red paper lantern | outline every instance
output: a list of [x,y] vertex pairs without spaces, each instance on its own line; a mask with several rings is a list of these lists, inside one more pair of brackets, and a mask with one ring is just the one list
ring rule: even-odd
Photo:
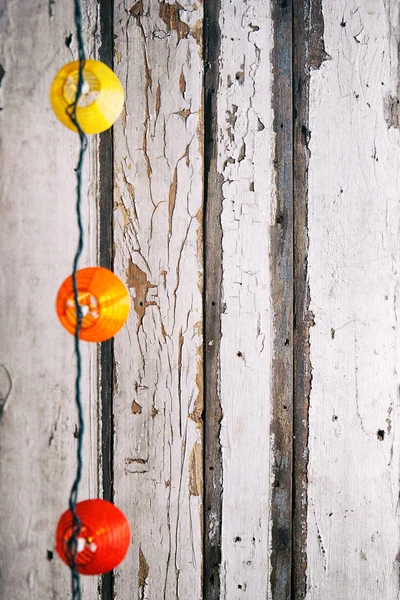
[[[120,279],[110,270],[100,267],[81,268],[77,273],[78,300],[81,307],[83,316],[79,336],[81,340],[93,342],[100,342],[111,338],[119,331],[126,321],[130,308],[130,299],[128,290]],[[62,324],[71,334],[75,334],[77,320],[72,277],[71,275],[64,282],[60,288],[57,296],[56,305],[57,314]]]
[[[116,567],[124,558],[128,550],[130,542],[130,529],[128,521],[122,512],[115,506],[109,502],[99,499],[91,499],[77,503],[76,512],[81,524],[81,529],[77,537],[77,552],[75,556],[76,570],[83,575],[97,575],[106,573]],[[68,546],[72,536],[73,526],[73,516],[70,510],[66,510],[61,517],[58,523],[56,533],[56,549],[61,558],[67,565],[72,566]]]

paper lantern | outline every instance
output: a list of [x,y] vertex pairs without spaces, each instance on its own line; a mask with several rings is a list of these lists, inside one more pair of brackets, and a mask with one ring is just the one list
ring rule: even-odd
[[[115,568],[125,558],[130,542],[130,529],[128,521],[122,512],[115,506],[107,501],[99,499],[91,499],[77,503],[76,512],[81,524],[81,529],[77,536],[77,542],[75,558],[76,571],[84,575],[97,575],[105,573]],[[56,549],[61,558],[67,565],[72,566],[70,542],[73,530],[73,515],[69,509],[63,513],[58,523],[56,533]]]
[[[83,73],[83,85],[76,112],[77,121],[84,132],[88,134],[95,134],[106,130],[112,126],[122,112],[124,100],[124,94],[122,86],[118,78],[113,71],[102,62],[86,59]],[[53,81],[50,92],[50,99],[53,110],[60,121],[71,130],[77,131],[67,112],[74,103],[77,91],[79,75],[79,61],[74,61],[63,66]]]
[[[119,331],[126,321],[130,308],[130,297],[127,289],[120,279],[113,273],[107,269],[100,267],[91,267],[78,270],[77,275],[78,300],[82,311],[82,319],[79,339],[92,342],[100,342],[111,338]],[[69,276],[64,282],[60,288],[57,296],[56,305],[57,314],[62,324],[71,334],[75,334],[77,319],[72,276]]]

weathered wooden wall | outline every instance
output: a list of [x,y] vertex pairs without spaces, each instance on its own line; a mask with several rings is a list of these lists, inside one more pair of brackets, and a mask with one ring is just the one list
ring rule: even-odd
[[[132,523],[132,542],[127,559],[105,578],[83,578],[83,598],[249,600],[395,599],[399,597],[399,445],[396,434],[399,413],[398,352],[399,142],[398,59],[400,11],[396,0],[366,0],[362,3],[327,0],[229,0],[173,2],[169,0],[82,0],[87,53],[112,65],[127,93],[123,115],[110,132],[91,138],[84,179],[86,247],[81,266],[99,263],[114,269],[130,290],[133,311],[115,340],[97,347],[82,343],[86,428],[84,480],[80,497],[101,495],[116,502]],[[71,270],[77,235],[74,211],[77,138],[58,123],[49,106],[48,92],[54,72],[77,55],[72,3],[31,1],[28,11],[19,1],[0,0],[0,403],[0,466],[1,482],[0,599],[70,598],[68,570],[53,554],[55,522],[65,508],[75,469],[74,342],[58,323],[53,306],[58,287]]]

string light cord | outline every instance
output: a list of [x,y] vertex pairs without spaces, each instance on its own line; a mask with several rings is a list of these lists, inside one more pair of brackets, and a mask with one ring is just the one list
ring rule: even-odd
[[71,490],[69,500],[69,508],[73,517],[73,528],[68,550],[69,560],[71,571],[72,600],[81,600],[80,576],[76,568],[76,559],[78,544],[78,538],[81,528],[81,523],[76,512],[76,506],[80,482],[82,477],[82,450],[84,431],[84,421],[81,397],[81,386],[82,364],[79,336],[82,324],[83,315],[79,300],[77,281],[77,275],[79,260],[82,254],[84,243],[84,233],[81,210],[82,196],[82,172],[85,153],[87,149],[87,138],[77,119],[77,110],[82,93],[84,81],[83,75],[86,59],[82,31],[82,14],[79,0],[74,0],[74,13],[78,47],[79,71],[76,95],[73,104],[67,108],[67,112],[79,135],[80,147],[78,162],[76,168],[76,212],[79,238],[73,262],[73,270],[72,274],[74,298],[77,318],[74,341],[76,364],[75,400],[78,416],[77,447],[77,462],[76,475]]

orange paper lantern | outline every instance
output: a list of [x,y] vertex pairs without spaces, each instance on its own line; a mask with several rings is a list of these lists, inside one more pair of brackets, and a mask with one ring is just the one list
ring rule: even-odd
[[[112,70],[102,62],[86,59],[83,73],[83,85],[76,112],[77,121],[84,132],[88,134],[95,134],[106,130],[112,126],[122,112],[124,100],[124,94],[122,86],[118,78]],[[63,66],[57,74],[52,84],[50,92],[50,99],[53,110],[60,121],[69,129],[77,131],[67,112],[74,103],[77,91],[79,75],[79,61],[74,61]]]
[[[99,342],[112,338],[123,326],[128,316],[130,308],[130,297],[127,289],[120,279],[112,272],[102,267],[91,267],[77,271],[78,300],[82,310],[82,320],[79,338],[86,341]],[[57,294],[56,306],[57,314],[62,324],[71,334],[75,334],[77,319],[74,296],[72,275],[64,281]]]
[[[75,555],[76,570],[83,575],[97,575],[105,573],[115,568],[125,558],[130,542],[130,529],[128,521],[122,512],[115,506],[107,501],[99,499],[91,499],[77,503],[76,512],[81,523],[81,528],[77,538],[77,551]],[[56,549],[61,558],[67,565],[72,566],[69,544],[73,529],[73,515],[69,509],[63,513],[58,523],[56,533]]]

